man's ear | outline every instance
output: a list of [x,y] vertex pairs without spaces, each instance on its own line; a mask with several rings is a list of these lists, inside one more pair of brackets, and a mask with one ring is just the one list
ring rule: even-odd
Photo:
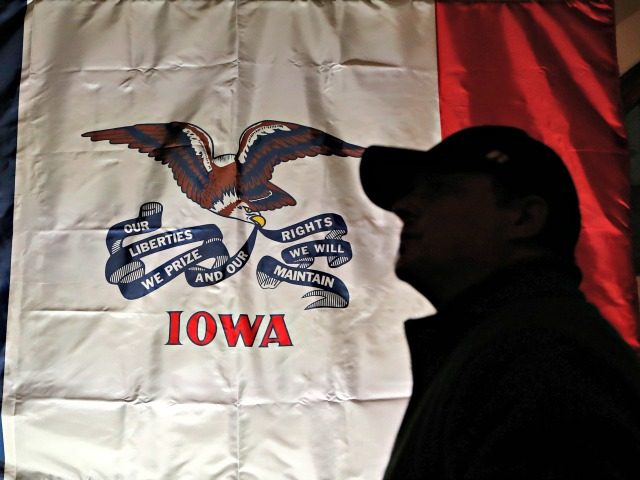
[[528,196],[514,200],[512,205],[513,213],[509,227],[509,238],[513,240],[525,240],[534,237],[541,232],[547,222],[548,214],[548,204],[543,198],[537,195],[526,195]]

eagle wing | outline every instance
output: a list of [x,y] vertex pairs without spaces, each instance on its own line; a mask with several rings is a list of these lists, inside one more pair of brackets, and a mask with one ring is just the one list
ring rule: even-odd
[[210,208],[211,197],[216,193],[211,191],[213,182],[210,182],[211,172],[213,168],[213,143],[209,135],[199,127],[190,123],[178,122],[171,123],[141,124],[83,133],[82,137],[88,137],[93,141],[107,140],[112,144],[127,144],[129,148],[137,150],[168,166],[172,170],[174,178],[187,197],[205,208]]
[[296,200],[288,193],[272,183],[267,181],[264,185],[258,186],[243,194],[242,199],[243,200],[256,211],[265,211],[272,210],[286,206],[293,206],[297,204]]
[[239,149],[236,157],[238,166],[239,183],[238,187],[243,196],[249,199],[265,195],[270,191],[272,197],[271,201],[263,200],[264,205],[268,204],[270,208],[261,208],[264,210],[273,209],[288,205],[295,205],[295,201],[289,194],[269,183],[276,165],[292,160],[320,155],[330,155],[360,157],[364,149],[359,146],[347,143],[340,139],[315,128],[288,122],[266,120],[254,124],[245,129],[239,141]]

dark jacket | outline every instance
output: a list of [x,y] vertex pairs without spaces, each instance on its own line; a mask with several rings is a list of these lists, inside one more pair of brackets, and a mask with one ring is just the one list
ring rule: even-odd
[[406,333],[410,349],[414,383],[413,392],[384,477],[388,480],[435,479],[640,479],[640,371],[635,354],[578,290],[580,274],[576,267],[547,260],[535,260],[500,272],[461,295],[438,315],[406,322]]

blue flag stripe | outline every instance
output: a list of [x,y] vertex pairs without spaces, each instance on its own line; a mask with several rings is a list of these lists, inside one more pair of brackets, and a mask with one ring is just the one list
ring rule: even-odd
[[[21,74],[24,20],[26,9],[26,0],[5,2],[0,10],[0,76],[0,246],[0,340],[2,347],[0,354],[0,369],[4,375],[4,363],[10,274],[14,200],[19,87]],[[0,478],[4,479],[4,441],[0,426],[0,451],[2,468]],[[0,395],[4,384],[0,381]]]

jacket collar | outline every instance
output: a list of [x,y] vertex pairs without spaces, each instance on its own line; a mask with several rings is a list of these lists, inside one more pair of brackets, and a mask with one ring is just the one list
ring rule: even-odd
[[526,298],[550,296],[575,296],[582,277],[580,270],[574,263],[560,261],[554,258],[542,257],[524,261],[499,270],[481,282],[462,292],[441,310],[441,315],[446,316],[456,315],[461,313],[480,315],[505,305],[516,302]]
[[405,331],[410,351],[414,381],[414,390],[423,382],[431,377],[455,346],[469,330],[481,322],[486,315],[499,308],[525,299],[549,296],[573,297],[584,298],[578,288],[581,278],[581,272],[574,263],[544,257],[525,261],[500,270],[460,294],[435,315],[405,322]]

